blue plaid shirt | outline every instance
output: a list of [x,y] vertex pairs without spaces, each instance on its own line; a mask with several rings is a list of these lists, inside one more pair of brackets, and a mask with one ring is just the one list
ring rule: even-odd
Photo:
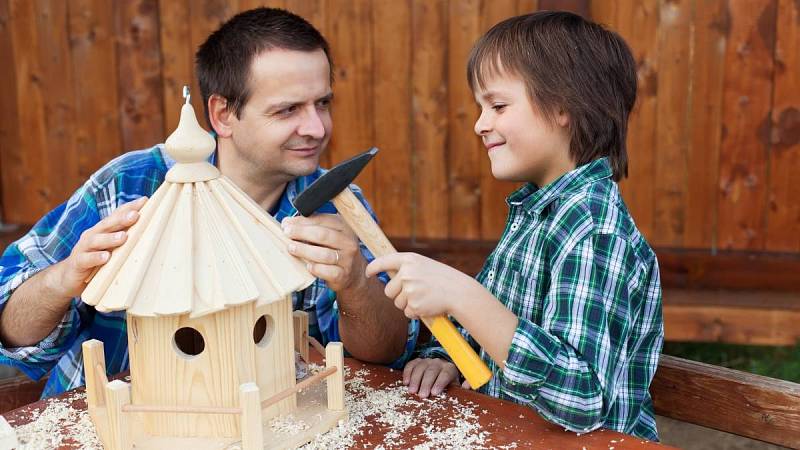
[[[115,159],[99,170],[63,204],[46,215],[23,237],[8,247],[0,259],[0,314],[14,290],[33,275],[49,266],[67,258],[83,231],[92,227],[118,207],[142,196],[151,196],[162,183],[167,172],[174,163],[163,151],[163,146],[159,145],[149,149],[127,153]],[[84,384],[81,343],[89,339],[97,339],[104,342],[107,373],[114,374],[129,368],[125,312],[101,313],[74,297],[70,307],[59,325],[39,343],[30,347],[9,348],[0,343],[0,363],[16,367],[33,379],[39,379],[53,369],[41,397],[48,397]],[[322,280],[317,280],[311,286],[293,295],[293,309],[306,311],[309,315],[309,334],[325,344],[330,341],[340,341],[336,295]],[[279,221],[295,212],[292,201],[298,193],[324,173],[324,169],[318,169],[313,174],[298,178],[288,184],[275,210],[270,213]],[[419,328],[418,321],[410,321],[405,353],[390,366],[398,369],[403,366],[414,349]],[[375,216],[357,186],[350,186],[354,193]],[[322,213],[336,213],[334,206],[330,202],[318,210]],[[361,250],[368,261],[374,258],[362,244]]]

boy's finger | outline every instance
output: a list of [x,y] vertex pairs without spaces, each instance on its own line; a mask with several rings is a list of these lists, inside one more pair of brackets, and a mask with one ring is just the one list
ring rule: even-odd
[[470,383],[466,380],[461,384],[462,388],[467,389],[471,389]]
[[379,257],[372,261],[366,268],[366,275],[368,278],[382,272],[398,272],[403,262],[403,256],[400,252]]
[[431,390],[431,395],[437,396],[441,394],[451,382],[453,379],[452,373],[446,370],[442,370],[439,374],[434,383]]
[[403,374],[403,384],[407,386],[409,384],[412,371],[414,367],[420,363],[421,359],[417,358],[407,363],[404,369]]
[[423,398],[427,398],[430,394],[432,386],[441,372],[440,368],[436,366],[432,365],[428,365],[424,373],[420,382],[420,386],[418,392],[418,396]]
[[420,383],[425,371],[427,364],[419,364],[415,366],[410,375],[408,387],[408,391],[411,393],[418,393]]

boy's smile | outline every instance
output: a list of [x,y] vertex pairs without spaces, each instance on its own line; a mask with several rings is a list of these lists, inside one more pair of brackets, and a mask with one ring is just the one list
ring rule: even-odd
[[567,115],[562,113],[556,114],[552,123],[547,120],[530,101],[525,83],[517,77],[503,72],[495,74],[489,74],[475,93],[475,98],[481,109],[481,113],[475,124],[474,131],[481,137],[489,155],[492,172],[495,178],[503,180],[531,182],[541,187],[576,167],[569,153],[569,121]]

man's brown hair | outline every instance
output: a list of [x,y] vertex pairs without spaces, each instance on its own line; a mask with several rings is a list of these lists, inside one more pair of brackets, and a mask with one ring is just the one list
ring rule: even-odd
[[470,54],[467,69],[468,82],[474,92],[478,86],[483,88],[486,77],[504,72],[519,77],[525,82],[530,100],[549,122],[553,123],[555,114],[563,110],[569,116],[570,154],[578,167],[602,157],[608,156],[615,182],[627,176],[627,156],[626,141],[628,117],[635,101],[637,88],[636,64],[628,46],[620,36],[576,14],[565,12],[542,11],[526,15],[509,18],[497,24],[478,40]]

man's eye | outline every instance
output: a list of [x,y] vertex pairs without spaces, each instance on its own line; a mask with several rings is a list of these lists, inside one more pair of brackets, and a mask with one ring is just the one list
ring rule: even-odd
[[278,111],[277,115],[290,115],[296,111],[297,111],[298,108],[295,104],[291,106]]
[[331,102],[331,100],[329,99],[325,99],[317,102],[317,107],[321,109],[326,109],[330,108]]

